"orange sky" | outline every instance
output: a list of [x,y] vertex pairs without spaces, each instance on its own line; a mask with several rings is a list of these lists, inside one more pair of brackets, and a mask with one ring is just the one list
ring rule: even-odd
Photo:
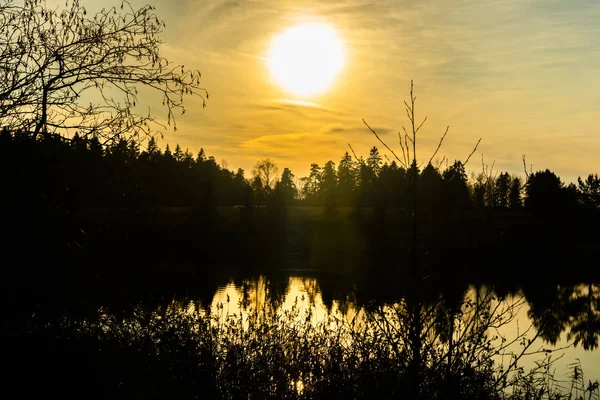
[[[166,132],[162,145],[178,143],[196,153],[201,146],[219,161],[226,160],[229,168],[243,167],[248,173],[259,158],[270,157],[282,168],[288,165],[297,176],[306,175],[311,162],[338,161],[350,142],[359,154],[367,155],[368,149],[378,142],[360,121],[363,117],[394,147],[397,142],[396,132],[408,124],[402,102],[408,99],[411,78],[415,80],[418,118],[429,117],[419,139],[418,157],[428,160],[447,124],[451,128],[440,154],[452,160],[466,158],[479,137],[484,138],[468,169],[481,171],[481,156],[500,169],[522,174],[522,153],[534,169],[551,168],[567,182],[599,170],[600,122],[600,3],[591,1],[501,0],[419,1],[380,0],[376,1],[209,0],[151,1],[166,23],[164,55],[171,60],[201,71],[210,96],[206,110],[197,99],[187,98],[187,114],[178,118],[178,130]],[[305,22],[317,22],[330,25],[342,40],[346,55],[345,66],[328,90],[318,96],[296,97],[275,83],[266,61],[273,36],[290,27]],[[113,0],[102,0],[105,6],[115,5]],[[135,0],[132,4],[139,7],[147,2]],[[157,107],[154,114],[165,112]]]

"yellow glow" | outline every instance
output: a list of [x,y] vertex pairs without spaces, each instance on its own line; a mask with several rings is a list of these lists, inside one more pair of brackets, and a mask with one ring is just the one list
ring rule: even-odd
[[299,96],[313,96],[326,90],[343,67],[345,56],[343,46],[334,29],[326,25],[317,23],[310,23],[292,27],[275,36],[272,41],[268,61],[271,72],[276,81],[288,91]]

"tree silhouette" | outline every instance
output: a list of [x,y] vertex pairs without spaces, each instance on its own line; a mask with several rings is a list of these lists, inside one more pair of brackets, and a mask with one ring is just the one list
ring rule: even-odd
[[24,4],[18,5],[9,0],[1,0],[0,10],[0,122],[11,129],[29,132],[33,135],[55,133],[65,135],[77,133],[81,136],[95,135],[105,141],[126,136],[149,135],[153,125],[160,125],[155,117],[137,112],[138,90],[145,87],[161,94],[167,110],[167,122],[175,127],[175,113],[184,112],[182,96],[192,94],[201,96],[203,101],[209,96],[200,86],[200,73],[171,63],[160,54],[161,42],[160,35],[165,25],[148,5],[136,10],[124,0],[118,8],[103,9],[91,18],[78,0],[68,1],[63,9],[52,9],[41,0],[25,0]]
[[252,189],[254,199],[254,203],[257,205],[264,205],[265,203],[265,189],[263,185],[262,181],[259,176],[254,176],[251,181],[250,185]]
[[357,191],[357,205],[363,207],[368,206],[372,204],[371,196],[374,183],[375,183],[376,177],[372,168],[368,164],[364,162],[360,162],[358,166]]
[[198,153],[196,158],[196,162],[198,163],[202,163],[202,162],[206,161],[206,156],[205,152],[203,148],[201,148]]
[[584,206],[594,209],[600,208],[600,179],[598,174],[591,174],[584,180],[582,180],[581,177],[578,177],[578,188],[581,195],[581,200]]
[[567,340],[573,340],[574,346],[581,345],[586,350],[593,350],[597,348],[600,336],[600,292],[596,286],[589,282],[585,291],[580,288],[575,295],[570,300],[570,306],[573,316],[570,322],[570,330],[567,336]]
[[369,155],[367,159],[366,163],[371,170],[375,176],[379,176],[383,162],[383,161],[378,149],[374,146],[370,151]]
[[308,202],[312,203],[316,203],[318,195],[321,182],[321,169],[317,163],[312,163],[310,167],[310,173],[304,185],[303,190],[303,196]]
[[179,144],[177,144],[175,150],[175,151],[173,154],[173,156],[176,162],[180,162],[183,161],[184,155],[184,154]]
[[332,161],[327,161],[321,171],[321,175],[319,185],[319,200],[321,204],[325,204],[331,207],[335,204],[335,195],[337,184],[337,176],[335,167],[335,163]]
[[456,209],[465,208],[470,205],[470,196],[464,164],[458,160],[453,165],[447,168],[443,173],[445,196],[444,195],[446,206],[450,209]]
[[419,177],[419,185],[418,189],[419,207],[426,212],[435,215],[439,213],[442,202],[448,200],[441,198],[440,193],[442,193],[444,189],[444,182],[442,177],[438,170],[431,164],[428,164],[421,173]]
[[407,178],[405,168],[399,167],[394,160],[392,163],[388,164],[387,163],[382,166],[373,188],[373,201],[375,206],[380,208],[407,209],[406,197],[407,191]]
[[283,172],[280,179],[276,185],[276,191],[280,192],[284,202],[287,204],[292,204],[297,195],[297,191],[296,186],[294,182],[294,175],[289,168],[284,168]]
[[253,172],[254,177],[260,179],[265,189],[269,190],[273,189],[279,170],[277,166],[273,161],[268,158],[264,158],[266,159],[259,160],[254,167]]
[[525,207],[533,211],[546,213],[555,212],[567,204],[567,193],[563,183],[559,177],[548,169],[544,171],[539,171],[534,174],[529,175],[527,182],[526,189]]
[[488,186],[487,178],[483,172],[477,174],[473,174],[472,179],[471,185],[473,202],[476,207],[482,209],[487,206]]
[[517,177],[513,177],[512,180],[509,195],[509,207],[512,209],[520,209],[522,206],[521,192],[522,186],[521,180]]
[[504,209],[508,208],[509,204],[509,194],[511,186],[511,178],[507,171],[500,174],[496,180],[495,185],[495,198],[496,202],[495,206]]
[[528,315],[544,339],[552,344],[556,344],[563,332],[567,331],[567,340],[572,341],[575,346],[581,345],[585,350],[593,350],[597,348],[600,335],[600,293],[597,286],[591,282],[586,285],[562,285],[550,284],[527,286],[524,289],[529,305]]
[[555,284],[539,283],[534,285],[524,285],[523,290],[529,304],[528,317],[532,320],[534,325],[543,338],[548,342],[554,345],[556,344],[567,327],[569,320],[569,310],[568,303],[573,294],[574,290],[573,286],[563,286],[559,287]]
[[309,177],[301,177],[296,180],[296,185],[298,192],[298,196],[300,200],[305,200],[306,198],[306,193],[307,195],[305,188],[306,188],[309,181]]
[[338,185],[337,186],[337,203],[341,205],[350,205],[353,200],[356,183],[356,178],[355,163],[349,153],[345,152],[338,165],[337,172]]

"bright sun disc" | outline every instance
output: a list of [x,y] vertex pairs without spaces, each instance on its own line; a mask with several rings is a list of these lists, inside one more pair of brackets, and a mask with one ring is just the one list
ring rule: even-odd
[[291,93],[301,96],[311,96],[324,91],[342,69],[344,62],[344,52],[342,43],[338,38],[335,31],[327,25],[315,23],[310,23],[289,28],[273,38],[269,55],[268,62],[271,72],[278,83]]

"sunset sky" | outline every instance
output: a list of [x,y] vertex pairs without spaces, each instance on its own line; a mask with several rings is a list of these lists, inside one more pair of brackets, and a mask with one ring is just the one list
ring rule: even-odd
[[[521,155],[525,153],[534,170],[550,168],[567,181],[600,170],[600,3],[594,0],[465,0],[405,1],[401,0],[355,1],[248,0],[244,1],[150,0],[166,23],[164,55],[171,60],[202,72],[204,85],[211,95],[205,110],[197,99],[187,98],[187,113],[178,119],[178,132],[166,132],[162,145],[178,143],[196,153],[201,146],[219,162],[226,160],[229,168],[242,167],[249,173],[257,159],[270,156],[281,168],[288,165],[297,176],[306,175],[311,162],[322,164],[331,158],[337,163],[350,142],[359,154],[367,156],[369,148],[379,143],[360,121],[363,117],[396,149],[398,131],[408,124],[402,101],[409,99],[410,79],[414,80],[417,99],[417,118],[429,117],[418,139],[420,160],[428,160],[447,124],[451,128],[439,158],[465,159],[480,136],[483,140],[468,169],[481,171],[481,153],[488,164],[523,175]],[[267,62],[273,37],[289,28],[304,23],[321,23],[333,29],[342,43],[345,55],[344,66],[327,90],[318,95],[298,96],[276,82]],[[133,0],[133,7],[143,6],[147,1]],[[106,6],[114,6],[117,0],[103,0]]]

